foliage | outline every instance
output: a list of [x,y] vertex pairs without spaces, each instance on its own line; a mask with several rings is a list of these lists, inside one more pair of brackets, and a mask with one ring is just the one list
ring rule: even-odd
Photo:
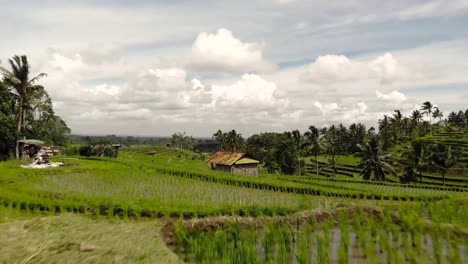
[[103,155],[106,157],[114,157],[115,153],[116,154],[112,147],[108,146],[105,146],[103,150]]
[[12,70],[10,71],[0,66],[0,72],[3,73],[5,81],[12,90],[11,94],[14,100],[13,105],[15,109],[16,115],[17,129],[19,133],[23,133],[34,118],[36,111],[40,113],[43,103],[49,98],[43,86],[34,84],[40,79],[46,76],[46,73],[41,73],[30,79],[30,66],[25,55],[20,56],[16,55],[8,61]]
[[[0,67],[0,71],[3,75],[2,86],[6,85],[9,91],[10,98],[3,98],[5,95],[4,88],[2,88],[2,108],[5,108],[5,104],[9,104],[9,107],[12,113],[8,113],[9,118],[1,117],[2,123],[5,123],[6,129],[10,129],[13,124],[16,128],[15,141],[20,137],[39,138],[50,144],[57,145],[61,145],[65,144],[65,134],[71,133],[65,122],[60,117],[56,116],[52,108],[52,102],[48,94],[43,86],[35,83],[47,75],[45,73],[41,73],[34,77],[30,78],[30,66],[27,57],[24,55],[20,56],[16,55],[9,60],[11,71],[7,70],[6,68]],[[17,145],[16,154],[19,154]]]
[[195,142],[195,139],[191,136],[186,136],[185,132],[183,133],[177,132],[179,133],[174,133],[170,138],[168,144],[167,142],[167,146],[175,148],[180,148],[189,150],[193,150],[193,146]]
[[3,160],[7,159],[14,153],[15,143],[17,136],[16,128],[14,124],[14,117],[13,110],[10,103],[12,99],[6,84],[2,81],[0,81],[0,160]]
[[281,136],[280,142],[278,145],[273,156],[274,156],[276,162],[282,174],[292,174],[295,172],[298,165],[298,158],[297,160],[298,152],[294,140],[291,134],[285,133]]
[[84,156],[88,157],[92,155],[92,146],[88,145],[83,145],[79,147],[78,152],[80,156]]
[[442,174],[443,180],[443,184],[445,187],[445,175],[449,168],[453,167],[457,162],[459,158],[460,154],[458,150],[444,144],[436,144],[431,147],[430,161]]
[[361,174],[365,180],[386,180],[386,174],[390,173],[395,174],[393,167],[389,164],[390,156],[383,152],[383,144],[378,136],[374,136],[369,139],[369,141],[362,145],[359,145],[360,151],[358,154],[362,160],[359,165],[362,169]]
[[237,133],[237,131],[233,129],[234,130],[232,130],[228,132],[223,132],[219,130],[214,134],[213,135],[213,139],[218,143],[219,147],[220,150],[241,151],[245,150],[245,141],[241,134]]
[[80,150],[81,145],[71,144],[69,144],[64,148],[63,153],[64,154],[68,156],[71,156],[80,155],[79,148]]

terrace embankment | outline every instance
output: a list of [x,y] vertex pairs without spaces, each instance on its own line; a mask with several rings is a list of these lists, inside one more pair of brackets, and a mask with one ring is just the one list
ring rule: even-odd
[[[383,221],[384,213],[382,209],[378,207],[363,207],[353,206],[351,207],[343,207],[332,210],[309,210],[300,212],[286,216],[261,217],[224,216],[179,220],[172,218],[166,218],[165,223],[161,230],[163,236],[168,246],[173,247],[175,243],[175,237],[174,232],[176,225],[181,225],[188,233],[195,232],[207,232],[227,229],[231,223],[236,223],[242,228],[249,228],[253,227],[259,229],[264,228],[266,224],[274,223],[287,224],[298,227],[303,227],[311,222],[320,223],[327,221],[333,220],[335,225],[339,225],[340,215],[345,214],[347,219],[351,223],[358,213],[378,221]],[[443,223],[436,226],[444,230],[461,237],[468,238],[468,229],[452,224]],[[389,211],[388,216],[395,225],[403,226],[399,211]],[[423,228],[429,230],[435,228],[436,224],[427,219],[422,219],[420,223],[422,224]]]

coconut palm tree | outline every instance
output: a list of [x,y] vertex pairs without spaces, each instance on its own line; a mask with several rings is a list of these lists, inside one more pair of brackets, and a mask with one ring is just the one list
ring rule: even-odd
[[[33,116],[34,107],[33,106],[36,101],[46,93],[43,86],[35,84],[37,81],[46,76],[46,73],[41,73],[30,79],[30,66],[26,55],[20,56],[16,55],[9,59],[9,63],[11,67],[11,71],[10,71],[0,66],[0,73],[2,73],[6,82],[10,86],[12,95],[14,100],[14,104],[16,115],[16,125],[17,131],[20,137],[24,133],[30,120],[28,118]],[[19,146],[17,142],[16,151],[16,156],[19,157]]]
[[443,112],[440,111],[438,107],[434,107],[435,110],[432,113],[432,117],[435,119],[439,119],[439,123],[440,122],[443,116]]
[[307,153],[313,153],[315,158],[316,164],[316,171],[317,177],[319,174],[319,168],[318,155],[320,151],[322,148],[322,146],[320,138],[320,130],[314,126],[309,126],[309,131],[305,132],[304,136],[306,140],[306,145]]
[[301,174],[301,162],[300,157],[301,159],[301,154],[303,147],[304,143],[304,139],[300,131],[296,129],[291,132],[291,138],[294,144],[298,157],[297,156],[298,161],[298,165],[299,177]]
[[338,135],[339,131],[335,125],[333,125],[328,128],[323,128],[321,132],[323,134],[324,144],[325,153],[328,155],[329,159],[328,165],[324,167],[332,167],[333,171],[333,176],[336,177],[336,169],[338,150],[339,139]]
[[213,134],[212,138],[218,143],[219,147],[220,150],[224,149],[225,145],[225,136],[221,130],[218,130],[217,132]]
[[27,122],[27,116],[31,114],[33,102],[35,100],[41,95],[46,94],[43,86],[34,84],[40,79],[46,76],[46,73],[41,73],[30,79],[29,74],[30,66],[25,55],[20,56],[16,55],[9,61],[12,70],[10,71],[0,66],[0,71],[3,75],[6,81],[10,86],[12,90],[12,94],[16,101],[17,105],[17,128],[18,132],[26,128]]
[[363,144],[359,144],[360,151],[357,155],[361,157],[361,161],[359,165],[362,169],[361,174],[365,180],[386,180],[386,174],[396,174],[393,168],[390,164],[390,155],[383,153],[382,148],[383,145],[379,137],[380,136],[372,136],[369,141]]
[[400,138],[401,136],[401,132],[402,122],[403,116],[400,110],[394,110],[395,113],[391,119],[390,117],[390,123],[393,129],[393,135],[394,143],[396,144]]
[[427,148],[423,143],[423,142],[419,140],[415,140],[411,142],[411,148],[409,154],[409,160],[411,163],[412,168],[416,169],[419,173],[420,183],[422,183],[422,170],[427,166],[428,162],[428,152]]
[[431,128],[430,127],[430,132],[432,135],[432,125],[431,121],[432,117],[432,111],[434,107],[432,103],[428,101],[427,101],[422,104],[421,109],[422,113],[428,116],[430,120],[429,119],[429,124]]
[[415,110],[412,112],[411,119],[417,123],[419,123],[421,121],[422,117],[423,114],[418,110]]
[[433,145],[429,159],[432,165],[436,167],[442,175],[443,180],[443,184],[445,187],[445,175],[449,169],[456,165],[460,154],[455,148],[455,150],[451,147],[444,144],[437,144]]

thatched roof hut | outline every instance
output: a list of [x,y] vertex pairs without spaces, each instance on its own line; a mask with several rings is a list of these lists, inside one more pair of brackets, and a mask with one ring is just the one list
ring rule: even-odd
[[218,170],[237,174],[241,174],[249,176],[258,176],[258,165],[260,162],[256,160],[246,157],[247,152],[225,151],[218,151],[205,162],[210,164],[212,168]]

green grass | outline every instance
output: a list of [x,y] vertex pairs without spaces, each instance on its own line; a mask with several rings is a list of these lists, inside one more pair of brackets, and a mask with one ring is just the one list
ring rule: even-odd
[[[59,216],[43,217],[36,217],[26,220],[21,220],[0,224],[0,263],[137,263],[182,263],[175,254],[166,247],[160,232],[161,224],[158,220],[134,222],[126,222],[106,219],[95,220],[75,215],[64,214]],[[87,252],[83,252],[84,246],[94,250]]]

